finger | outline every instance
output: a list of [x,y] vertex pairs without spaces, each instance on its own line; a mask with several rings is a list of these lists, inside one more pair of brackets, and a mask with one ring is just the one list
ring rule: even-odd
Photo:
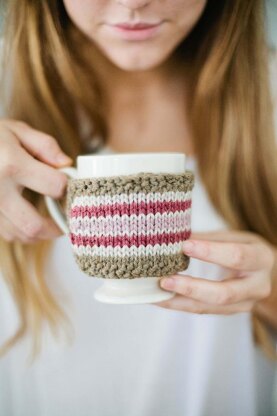
[[57,237],[63,234],[61,231],[53,222],[50,218],[46,218],[40,215],[32,204],[15,191],[11,191],[9,197],[5,199],[1,200],[0,210],[11,222],[14,226],[18,228],[20,232],[24,234],[28,239],[49,239]]
[[246,312],[252,310],[255,303],[254,301],[250,301],[240,302],[235,304],[225,305],[213,305],[202,302],[197,301],[193,299],[185,298],[184,296],[176,294],[173,298],[165,301],[152,303],[155,306],[164,307],[162,308],[177,310],[185,312],[200,314],[214,314],[227,315],[237,313]]
[[24,152],[21,156],[20,163],[14,177],[17,183],[36,192],[56,198],[60,198],[64,193],[67,183],[67,178],[66,174],[31,157],[28,153]]
[[19,237],[19,233],[16,227],[12,224],[2,215],[0,215],[0,234],[1,236],[4,240],[9,242],[14,241],[15,237],[17,238]]
[[[193,240],[189,239],[183,243],[183,247],[185,254],[204,261],[213,263],[236,270],[243,271],[259,270],[265,266],[265,259],[261,252],[261,243],[256,243],[250,244],[234,242],[223,242],[203,240]],[[267,262],[267,255],[266,260]]]
[[0,233],[3,237],[5,240],[10,242],[19,240],[25,243],[30,243],[34,241],[34,239],[28,238],[13,224],[12,224],[10,220],[3,215],[0,215]]
[[16,135],[18,139],[25,149],[35,157],[44,162],[48,164],[53,164],[54,166],[61,165],[67,165],[72,163],[72,159],[64,153],[60,147],[55,139],[50,135],[35,129],[30,126],[26,123],[20,121],[12,120],[4,120],[3,123],[12,133]]
[[173,275],[169,278],[164,278],[160,280],[161,287],[167,290],[173,291],[186,297],[206,303],[217,305],[225,305],[256,299],[261,299],[269,295],[271,290],[270,283],[270,278],[266,283],[264,276],[256,275],[251,277],[230,279],[222,281],[214,281],[206,279],[181,275]]
[[[9,142],[11,146],[4,146],[4,151],[1,152],[2,162],[2,166],[6,167],[3,171],[5,177],[17,182],[21,186],[26,187],[36,192],[56,198],[58,198],[62,196],[67,183],[67,178],[66,174],[53,167],[39,161],[34,158],[24,149],[18,145],[14,136],[8,133],[5,137]],[[2,200],[3,195],[1,197]]]
[[256,241],[260,241],[261,237],[252,232],[247,231],[243,231],[231,230],[227,229],[229,230],[223,230],[204,232],[192,232],[190,236],[190,237],[193,241],[194,239],[199,240],[226,241],[248,243],[252,243]]

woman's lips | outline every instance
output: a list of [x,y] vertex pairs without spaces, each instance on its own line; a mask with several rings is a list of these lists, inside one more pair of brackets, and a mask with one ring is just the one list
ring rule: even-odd
[[125,23],[112,25],[108,25],[108,26],[113,32],[113,33],[126,40],[145,40],[150,38],[154,36],[159,30],[162,22],[161,22],[157,24],[152,24],[140,23],[133,25]]

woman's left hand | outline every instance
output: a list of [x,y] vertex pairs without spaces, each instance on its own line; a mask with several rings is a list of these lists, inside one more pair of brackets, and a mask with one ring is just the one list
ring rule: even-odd
[[[152,304],[165,308],[200,314],[230,314],[252,310],[255,303],[269,296],[271,292],[272,282],[272,272],[275,261],[275,253],[272,246],[262,237],[251,232],[230,230],[206,233],[192,233],[190,239],[183,244],[184,253],[193,258],[220,265],[229,270],[229,274],[220,281],[209,280],[203,278],[180,274],[169,276],[160,280],[161,288],[177,293],[172,299]],[[165,287],[161,284],[167,281],[171,284]]]

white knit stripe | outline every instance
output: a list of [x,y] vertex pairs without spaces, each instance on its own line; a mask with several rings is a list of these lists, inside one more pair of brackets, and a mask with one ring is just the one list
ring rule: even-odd
[[125,257],[153,255],[168,255],[180,253],[182,250],[182,241],[177,243],[163,244],[150,245],[144,246],[142,245],[138,247],[134,246],[128,247],[127,246],[121,247],[114,247],[110,246],[106,247],[102,246],[96,247],[98,246],[82,246],[72,245],[73,251],[75,253],[79,256],[85,255],[92,256],[105,256],[103,257],[112,256]]
[[190,228],[191,207],[183,211],[169,212],[152,214],[150,213],[146,215],[142,213],[138,215],[134,214],[129,215],[125,214],[121,216],[117,214],[113,216],[109,215],[105,217],[102,216],[97,218],[93,217],[89,218],[88,216],[82,217],[81,216],[70,218],[69,223],[70,230],[73,234],[81,236],[87,236],[91,235],[99,237],[102,236],[120,236],[124,235],[131,236],[138,233],[141,235],[154,235],[158,233],[160,234],[164,232],[169,233],[174,233],[189,230]]
[[88,195],[76,196],[73,201],[71,207],[72,208],[80,206],[93,206],[106,205],[118,203],[144,202],[171,201],[183,201],[191,198],[192,191],[184,192],[174,191],[170,191],[161,193],[157,192],[141,193],[143,192],[136,193],[132,193],[128,194],[124,193],[113,195],[112,196],[108,194],[98,196],[92,195]]

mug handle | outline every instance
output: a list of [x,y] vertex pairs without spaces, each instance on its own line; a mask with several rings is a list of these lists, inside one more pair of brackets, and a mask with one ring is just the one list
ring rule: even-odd
[[[58,201],[51,197],[45,195],[44,197],[47,208],[50,215],[61,230],[64,234],[68,234],[70,232],[69,231],[66,220],[66,216],[61,207],[61,206]],[[62,168],[57,169],[65,173],[69,178],[73,178],[73,179],[77,178],[77,169],[72,167],[66,167]]]

